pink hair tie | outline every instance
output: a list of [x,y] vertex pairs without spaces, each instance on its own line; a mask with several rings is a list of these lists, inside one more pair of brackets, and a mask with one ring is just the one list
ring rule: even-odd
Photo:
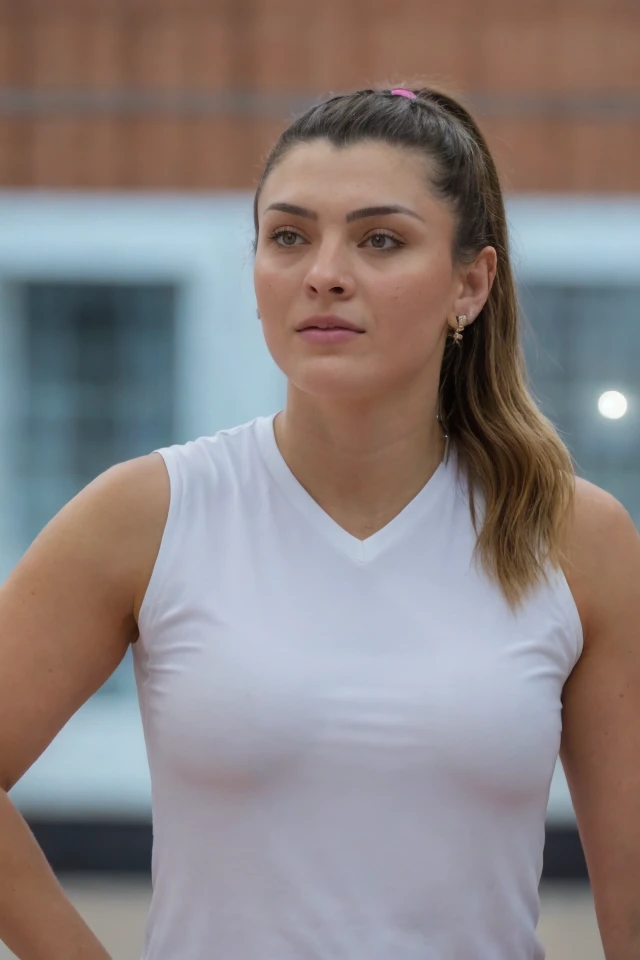
[[392,95],[404,96],[410,99],[417,99],[416,94],[412,91],[401,88],[397,88],[390,91]]

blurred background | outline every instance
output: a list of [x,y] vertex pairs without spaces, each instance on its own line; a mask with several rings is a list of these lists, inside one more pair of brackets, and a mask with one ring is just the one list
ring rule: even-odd
[[[636,0],[483,0],[128,0],[0,0],[0,580],[4,579],[41,528],[84,485],[112,464],[280,409],[285,384],[263,346],[252,290],[251,197],[266,152],[291,115],[326,94],[378,83],[401,84],[420,76],[465,97],[487,135],[504,183],[526,329],[526,346],[535,393],[570,447],[582,475],[615,494],[640,524],[640,7]],[[151,837],[148,769],[129,657],[108,682],[77,714],[11,792],[55,869],[116,960],[137,960],[148,903]],[[542,934],[552,960],[563,957],[602,958],[579,838],[562,770],[558,766],[550,797],[544,870]]]

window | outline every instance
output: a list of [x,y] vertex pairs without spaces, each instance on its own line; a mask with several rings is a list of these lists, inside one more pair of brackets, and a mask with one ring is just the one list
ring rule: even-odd
[[[639,526],[640,522],[640,352],[640,287],[631,285],[582,285],[539,282],[521,285],[520,295],[525,317],[525,348],[533,389],[543,411],[554,423],[574,456],[579,474],[610,492],[625,505]],[[601,415],[598,399],[611,390],[621,394],[627,402],[626,413],[614,419]],[[618,408],[608,412],[619,414],[625,409],[622,400]]]
[[174,290],[169,286],[100,285],[64,283],[28,283],[23,290],[23,357],[24,399],[16,432],[18,447],[16,460],[25,548],[52,516],[75,494],[100,473],[117,462],[150,452],[155,447],[172,443],[174,383]]
[[[58,283],[29,283],[22,289],[22,401],[16,415],[15,499],[18,505],[24,549],[61,507],[96,476],[114,464],[174,442],[174,288],[162,285],[152,286]],[[130,653],[101,690],[101,695],[134,694]]]

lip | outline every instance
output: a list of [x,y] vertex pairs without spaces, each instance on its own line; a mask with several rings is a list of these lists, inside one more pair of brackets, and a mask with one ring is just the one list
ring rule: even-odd
[[323,329],[311,326],[299,330],[298,334],[301,339],[310,343],[321,345],[331,345],[342,344],[357,339],[361,335],[361,331],[339,327]]
[[306,331],[311,328],[315,329],[322,328],[320,332],[325,333],[334,330],[350,331],[357,334],[365,332],[362,328],[351,322],[343,318],[333,315],[316,315],[306,319],[295,328],[299,332]]

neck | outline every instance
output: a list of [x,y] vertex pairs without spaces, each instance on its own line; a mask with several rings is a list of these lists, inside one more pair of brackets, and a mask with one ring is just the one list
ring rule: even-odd
[[281,454],[300,483],[327,512],[372,529],[391,519],[424,487],[442,460],[445,446],[442,428],[436,418],[436,397],[421,397],[419,403],[400,400],[375,407],[371,405],[354,406],[338,401],[308,396],[289,386],[286,407],[275,419],[275,435]]

